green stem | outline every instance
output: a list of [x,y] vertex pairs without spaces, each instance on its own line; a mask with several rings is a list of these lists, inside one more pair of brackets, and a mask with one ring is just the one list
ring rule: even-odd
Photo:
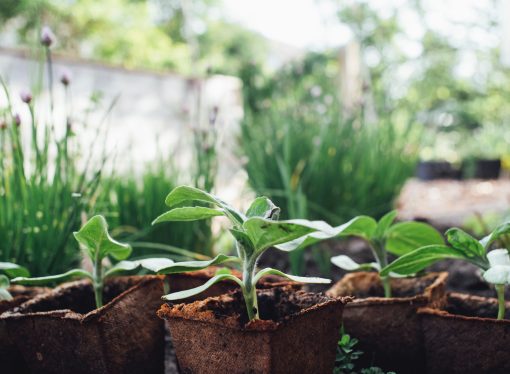
[[504,319],[505,313],[505,288],[504,284],[499,284],[495,286],[497,294],[498,300],[498,312],[497,319],[499,320]]
[[247,310],[247,313],[249,320],[259,319],[258,301],[256,291],[256,286],[252,284],[254,275],[255,267],[256,260],[250,259],[243,264],[243,282],[244,286],[242,292],[243,290],[243,297],[244,297]]
[[[383,245],[377,242],[373,244],[371,241],[370,246],[372,249],[374,256],[380,267],[382,269],[388,265],[387,253],[385,250]],[[389,299],[392,295],[391,289],[390,278],[388,277],[381,277],[381,281],[383,286],[384,292],[384,296]]]
[[99,256],[99,248],[96,253],[96,256],[94,264],[93,277],[93,287],[96,305],[97,308],[101,308],[103,305],[103,285],[102,262]]
[[392,297],[390,281],[390,278],[388,277],[382,277],[381,279],[384,291],[384,295],[387,299],[388,298]]

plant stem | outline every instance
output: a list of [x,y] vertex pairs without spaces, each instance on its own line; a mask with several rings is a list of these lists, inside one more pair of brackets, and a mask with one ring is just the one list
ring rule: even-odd
[[505,313],[505,288],[504,284],[499,284],[495,286],[497,294],[498,300],[498,312],[497,319],[499,320],[504,319]]
[[381,280],[383,287],[384,291],[384,295],[387,299],[388,298],[392,297],[390,281],[390,278],[388,277],[382,277]]
[[95,259],[94,263],[93,278],[93,286],[96,305],[96,308],[101,308],[103,305],[103,285],[102,266],[102,262],[99,256],[99,250],[97,250]]
[[[384,249],[384,246],[378,243],[372,243],[371,241],[370,246],[372,249],[374,256],[380,267],[381,270],[388,265],[387,253]],[[384,296],[389,299],[392,295],[391,290],[390,277],[381,277],[381,281],[383,286],[384,292]]]
[[244,297],[247,310],[247,313],[249,320],[259,319],[258,301],[256,291],[256,286],[252,284],[254,273],[256,260],[252,259],[248,259],[243,265],[243,282],[244,286],[242,292],[243,290],[243,297]]

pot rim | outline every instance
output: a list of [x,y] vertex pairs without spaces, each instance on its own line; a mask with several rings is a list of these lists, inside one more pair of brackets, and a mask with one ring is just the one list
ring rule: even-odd
[[[197,313],[193,314],[186,310],[182,311],[182,306],[191,304],[179,304],[170,305],[166,303],[161,306],[157,313],[160,318],[167,320],[183,320],[196,322],[210,325],[212,324],[238,331],[249,332],[269,332],[278,330],[297,318],[301,318],[307,314],[312,313],[328,306],[337,306],[342,309],[347,303],[351,302],[353,298],[349,296],[337,297],[322,295],[326,300],[302,309],[296,313],[285,316],[282,320],[277,322],[272,320],[256,320],[250,321],[243,326],[239,326],[235,317],[228,317],[224,319],[214,318],[212,313],[207,313],[211,309],[206,309],[205,313]],[[292,286],[287,285],[282,287],[273,287],[282,289],[289,292],[308,294],[314,294],[314,293],[302,291],[297,291]],[[196,301],[192,303],[206,303],[226,296],[231,293],[210,297],[200,301]],[[263,291],[263,289],[259,289],[256,291]]]
[[[510,326],[510,319],[497,320],[496,318],[481,317],[473,316],[466,316],[458,314],[451,313],[447,311],[436,308],[428,307],[422,307],[418,308],[417,312],[420,316],[424,316],[449,319],[449,320],[466,321],[475,322],[473,321],[488,323],[501,324],[505,325]],[[456,292],[450,292],[447,294],[447,298],[451,297],[464,299],[467,298],[476,300],[481,301],[486,301],[497,304],[497,299],[462,293]],[[506,308],[510,307],[510,302],[506,302]]]
[[[423,292],[417,295],[405,297],[391,297],[389,298],[378,296],[363,298],[358,298],[354,297],[353,301],[349,303],[346,307],[350,308],[363,307],[369,305],[387,305],[417,303],[422,303],[430,300],[434,291],[440,287],[445,283],[448,276],[448,272],[430,272],[422,276],[436,276],[433,282],[425,288]],[[347,275],[370,274],[377,274],[374,272],[354,272]],[[420,277],[408,277],[408,279],[415,279]]]
[[137,282],[115,297],[109,302],[104,305],[100,308],[96,308],[85,314],[76,312],[69,309],[58,309],[40,312],[31,312],[23,313],[23,311],[33,305],[56,296],[62,290],[76,288],[83,285],[92,283],[88,279],[69,282],[63,284],[44,294],[35,297],[23,303],[14,310],[8,311],[0,315],[0,320],[17,320],[27,318],[56,318],[61,319],[76,320],[82,323],[86,323],[98,319],[119,302],[128,295],[151,283],[157,282],[161,282],[163,276],[148,275],[143,276],[127,276],[111,277],[117,279],[135,279]]

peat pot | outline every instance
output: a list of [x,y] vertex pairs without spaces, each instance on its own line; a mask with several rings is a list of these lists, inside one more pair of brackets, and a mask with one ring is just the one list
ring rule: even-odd
[[[20,354],[13,343],[9,338],[4,323],[0,323],[0,367],[7,373],[15,374],[18,373],[28,373],[28,369],[25,364]],[[37,287],[27,287],[16,285],[9,287],[9,293],[13,296],[12,300],[8,300],[0,301],[0,314],[19,306],[23,303],[36,296],[49,291],[49,288]]]
[[447,298],[447,304],[440,309],[426,307],[418,310],[423,329],[427,372],[436,374],[447,373],[506,374],[510,373],[510,356],[508,350],[510,346],[510,303],[507,303],[506,320],[496,320],[498,307],[496,299],[480,297],[457,293],[450,293]]
[[288,286],[257,290],[261,320],[248,322],[242,293],[238,291],[188,304],[163,304],[157,314],[168,322],[180,368],[182,373],[274,373],[325,373],[330,374],[333,370],[344,304],[351,298],[331,298],[323,295],[298,291]]
[[163,373],[164,327],[155,314],[163,291],[163,284],[160,277],[153,276],[143,277],[118,277],[108,280],[105,285],[104,294],[105,306],[95,309],[94,297],[91,283],[86,280],[68,283],[56,288],[48,293],[37,297],[0,316],[0,321],[4,323],[8,334],[22,355],[29,368],[31,373],[92,373],[96,374],[107,373],[111,374],[122,373]]
[[359,359],[361,366],[376,366],[399,373],[424,373],[425,360],[420,321],[416,312],[418,308],[426,306],[441,306],[445,299],[445,285],[447,273],[431,273],[421,277],[413,278],[391,278],[392,298],[385,298],[382,285],[378,273],[372,272],[359,272],[347,274],[326,293],[330,297],[349,296],[355,296],[354,300],[345,307],[343,318],[343,322],[346,333],[359,340],[359,349],[365,353]]

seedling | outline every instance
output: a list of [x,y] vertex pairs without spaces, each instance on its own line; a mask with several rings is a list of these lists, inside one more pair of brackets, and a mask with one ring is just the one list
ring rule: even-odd
[[25,268],[16,264],[8,262],[0,262],[0,272],[5,274],[0,274],[0,301],[11,300],[13,298],[8,289],[10,285],[9,277],[10,278],[21,276],[29,276],[29,271]]
[[386,275],[394,272],[405,275],[415,273],[422,270],[436,262],[445,259],[459,259],[464,260],[473,264],[480,268],[483,272],[483,277],[487,282],[495,285],[498,299],[498,312],[497,319],[503,319],[505,312],[505,285],[510,284],[510,257],[507,249],[497,249],[487,252],[492,244],[510,234],[510,221],[496,228],[492,233],[480,240],[476,239],[459,228],[451,228],[446,233],[447,241],[451,246],[441,245],[430,245],[419,248],[399,258],[382,270],[381,274]]
[[[227,217],[231,225],[230,232],[235,239],[237,256],[220,255],[210,261],[193,261],[176,263],[165,268],[158,269],[158,273],[166,274],[203,269],[211,265],[229,262],[240,263],[242,268],[242,280],[229,272],[218,274],[201,286],[188,290],[168,294],[162,299],[170,301],[186,298],[201,293],[214,284],[222,280],[232,280],[240,286],[243,294],[249,319],[259,319],[259,314],[256,291],[256,283],[264,276],[270,274],[282,276],[294,281],[306,283],[330,283],[329,279],[304,277],[286,274],[276,269],[266,268],[256,272],[257,263],[262,254],[271,247],[275,247],[285,251],[296,249],[300,244],[290,242],[303,238],[312,233],[326,235],[332,235],[334,228],[321,221],[311,221],[300,219],[278,221],[280,210],[272,201],[265,197],[257,197],[244,214],[238,211],[217,197],[196,188],[184,186],[180,186],[171,191],[164,202],[172,209],[158,217],[153,223],[172,221],[192,221],[219,216]],[[203,206],[185,205],[198,203]],[[205,207],[206,204],[214,207]]]
[[[92,261],[94,271],[90,272],[83,269],[73,269],[61,274],[50,276],[30,278],[26,276],[17,277],[11,282],[28,285],[42,285],[50,283],[61,282],[71,278],[87,278],[92,281],[96,305],[97,309],[103,306],[103,292],[104,280],[109,277],[123,273],[130,272],[142,267],[152,271],[156,268],[173,264],[172,260],[165,258],[154,258],[135,261],[125,261],[131,253],[131,248],[128,244],[124,244],[112,239],[108,232],[108,226],[104,216],[96,215],[89,220],[78,232],[74,232],[74,236],[79,243],[83,246],[85,255]],[[120,261],[113,266],[105,269],[103,265],[103,260],[109,256]]]
[[[425,223],[412,221],[394,223],[397,212],[391,211],[382,217],[378,222],[370,217],[356,217],[359,223],[356,230],[347,230],[350,235],[359,237],[365,240],[369,245],[372,251],[375,261],[370,263],[359,264],[346,255],[340,255],[331,258],[331,262],[342,269],[350,271],[373,270],[380,272],[382,268],[388,265],[388,254],[390,253],[396,256],[401,256],[415,249],[425,245],[440,244],[444,243],[443,239],[440,233],[431,226]],[[391,297],[391,289],[389,276],[399,276],[396,274],[384,274],[380,273],[385,297]],[[342,232],[340,236],[345,236],[346,232]]]

